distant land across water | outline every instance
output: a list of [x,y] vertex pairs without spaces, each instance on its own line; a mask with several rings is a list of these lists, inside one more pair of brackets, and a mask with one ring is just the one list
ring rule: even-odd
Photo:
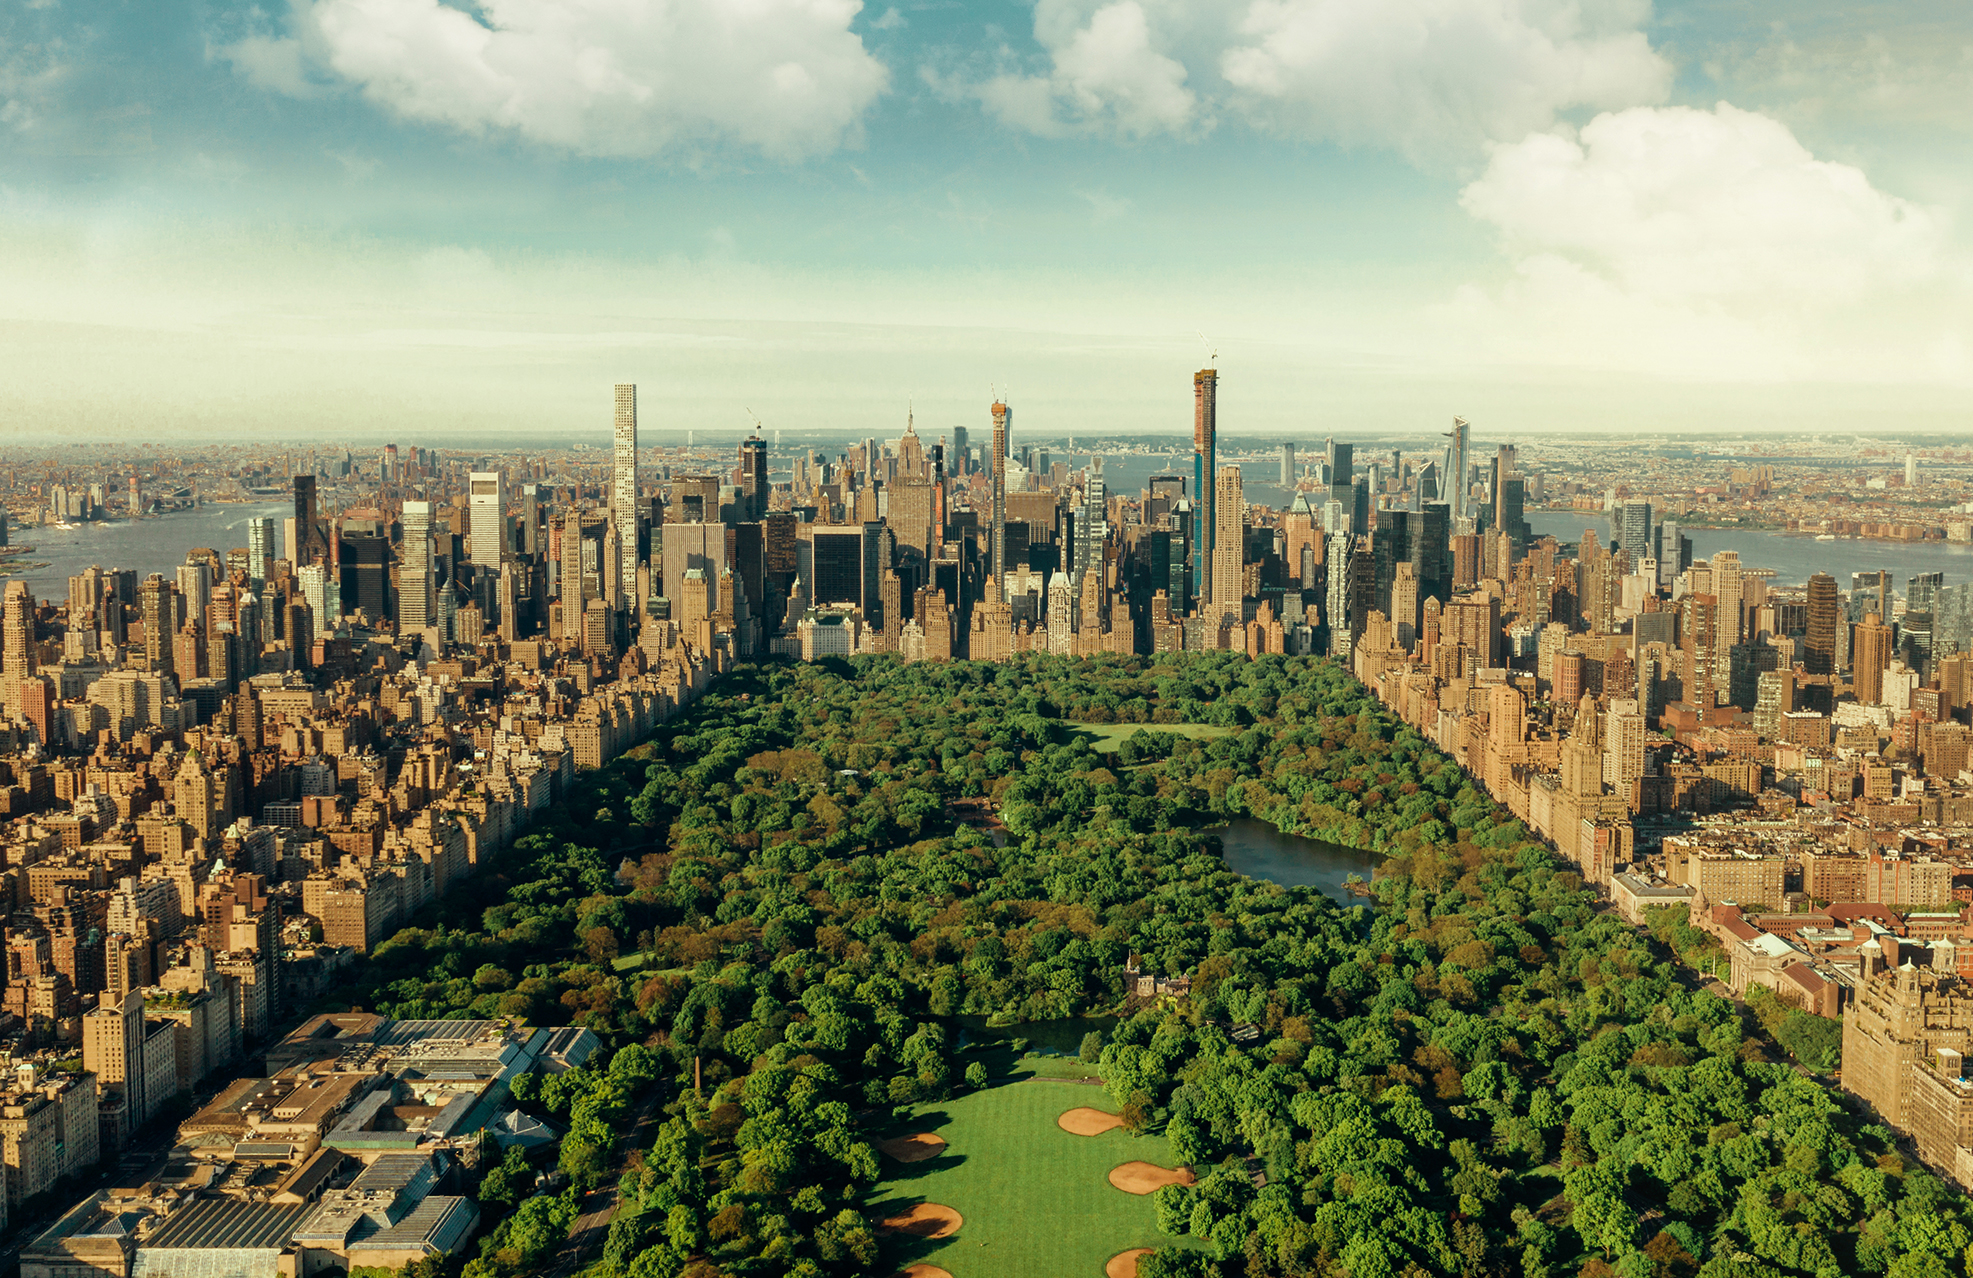
[[[1737,551],[1745,567],[1774,569],[1777,586],[1801,586],[1817,571],[1830,573],[1841,590],[1849,590],[1853,572],[1891,570],[1898,593],[1903,594],[1909,576],[1934,570],[1945,574],[1945,584],[1961,584],[1973,578],[1973,545],[1930,541],[1917,543],[1844,539],[1818,541],[1812,536],[1787,534],[1771,530],[1689,529],[1694,559],[1707,559],[1721,550]],[[1608,541],[1614,536],[1609,519],[1601,512],[1529,511],[1526,517],[1536,536],[1554,536],[1560,541],[1579,542],[1586,530],[1598,529]]]

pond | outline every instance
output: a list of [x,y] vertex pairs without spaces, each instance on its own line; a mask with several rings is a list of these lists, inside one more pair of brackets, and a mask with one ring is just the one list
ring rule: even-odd
[[1220,838],[1227,867],[1249,876],[1288,886],[1314,886],[1343,905],[1369,904],[1365,898],[1353,896],[1345,890],[1345,882],[1352,873],[1367,881],[1382,857],[1373,853],[1283,832],[1263,821],[1245,818],[1203,830]]

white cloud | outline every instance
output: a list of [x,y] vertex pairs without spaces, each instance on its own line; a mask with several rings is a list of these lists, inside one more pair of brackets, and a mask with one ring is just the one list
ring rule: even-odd
[[1598,116],[1576,136],[1543,132],[1494,149],[1487,170],[1460,196],[1464,209],[1499,228],[1512,247],[1567,256],[1632,291],[1659,297],[1847,299],[1865,289],[1920,280],[1937,266],[1943,236],[1933,212],[1875,189],[1862,170],[1817,159],[1778,120],[1721,103],[1713,112],[1686,108],[1639,108]]
[[[1104,131],[1134,137],[1205,132],[1219,112],[1234,111],[1275,132],[1354,145],[1390,146],[1422,161],[1464,157],[1485,140],[1513,138],[1552,125],[1563,112],[1658,103],[1670,90],[1671,70],[1638,27],[1650,14],[1646,0],[1157,0],[1039,0],[1033,36],[1051,64],[1045,74],[1006,72],[959,89],[978,98],[1009,125],[1043,135]],[[943,88],[953,81],[935,74],[926,78]]]
[[726,141],[787,161],[831,150],[854,138],[863,114],[888,83],[888,73],[850,29],[860,0],[483,0],[471,12],[432,0],[296,0],[294,41],[240,42],[226,54],[251,80],[284,91],[301,82],[301,55],[395,114],[475,133],[504,132],[590,155],[638,156]]
[[1239,102],[1256,120],[1278,128],[1342,143],[1393,146],[1416,158],[1458,155],[1482,140],[1511,138],[1551,125],[1563,110],[1623,107],[1662,101],[1670,89],[1671,69],[1636,27],[1648,16],[1649,4],[1629,0],[1410,0],[1254,0],[1237,26],[1243,41],[1223,54],[1220,68]]
[[1486,171],[1462,191],[1461,206],[1499,231],[1514,266],[1512,277],[1494,291],[1468,287],[1443,314],[1503,358],[1545,363],[1627,368],[1661,375],[1744,378],[1953,378],[1961,375],[1939,352],[1960,349],[1969,290],[1965,265],[1952,257],[1939,213],[1877,189],[1853,166],[1816,159],[1780,121],[1722,103],[1714,109],[1638,108],[1598,116],[1580,130],[1544,132],[1493,149]]
[[208,60],[216,58],[230,63],[238,74],[256,87],[298,98],[314,97],[322,91],[322,87],[311,80],[307,72],[301,44],[297,39],[250,35],[238,41],[207,47]]
[[1052,57],[1049,75],[999,75],[977,86],[973,92],[1007,124],[1048,137],[1085,131],[1139,138],[1162,133],[1185,134],[1197,124],[1197,98],[1187,84],[1186,66],[1155,48],[1151,24],[1139,0],[1116,0],[1097,9],[1082,23],[1072,0],[1042,0],[1036,11],[1036,35]]

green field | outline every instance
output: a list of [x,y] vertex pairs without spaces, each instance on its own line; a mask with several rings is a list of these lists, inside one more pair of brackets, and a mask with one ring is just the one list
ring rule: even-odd
[[1090,746],[1099,753],[1115,752],[1122,742],[1140,730],[1152,733],[1163,733],[1200,740],[1211,739],[1233,733],[1235,729],[1225,726],[1201,724],[1173,724],[1128,723],[1124,724],[1073,724],[1074,735],[1088,739]]
[[888,1175],[873,1196],[872,1218],[881,1219],[923,1201],[942,1204],[960,1212],[965,1224],[953,1238],[929,1242],[887,1235],[887,1253],[900,1268],[922,1260],[945,1268],[957,1278],[1101,1278],[1106,1260],[1126,1248],[1170,1246],[1174,1239],[1158,1234],[1152,1197],[1127,1194],[1109,1185],[1106,1174],[1120,1163],[1139,1160],[1171,1167],[1171,1150],[1162,1136],[1131,1136],[1118,1128],[1096,1137],[1074,1136],[1056,1126],[1059,1114],[1076,1107],[1116,1111],[1100,1086],[1032,1077],[1028,1060],[987,1089],[920,1106],[916,1119],[889,1134],[933,1130],[949,1143],[941,1157],[914,1165],[883,1160]]

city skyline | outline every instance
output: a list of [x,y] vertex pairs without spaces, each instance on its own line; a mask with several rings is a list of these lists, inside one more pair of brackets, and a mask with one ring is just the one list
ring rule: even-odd
[[[698,3],[677,6],[668,29],[538,0],[483,11],[313,0],[284,9],[137,10],[85,17],[71,5],[29,5],[0,20],[0,317],[19,363],[0,404],[17,438],[226,437],[364,427],[434,438],[485,430],[586,428],[585,387],[635,379],[668,404],[667,424],[724,429],[750,408],[771,424],[859,428],[909,397],[928,420],[951,418],[998,384],[1043,435],[1185,424],[1155,392],[1164,370],[1218,352],[1230,381],[1224,423],[1245,432],[1440,430],[1454,412],[1511,431],[1963,429],[1969,355],[1964,13],[1942,4],[1798,6],[1780,24],[1742,7],[1617,2],[1544,9],[1489,0],[1343,10],[1312,0],[1272,6],[1120,3],[996,8],[767,4],[733,30],[710,31]],[[618,80],[589,83],[569,71],[584,50],[607,50]],[[420,83],[389,50],[415,47],[431,60]]]

